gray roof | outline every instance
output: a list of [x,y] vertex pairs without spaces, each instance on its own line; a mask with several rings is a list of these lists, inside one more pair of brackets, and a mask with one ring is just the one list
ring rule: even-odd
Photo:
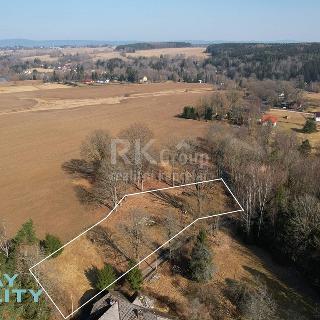
[[119,307],[118,303],[116,303],[110,307],[107,312],[106,312],[98,319],[101,320],[120,320],[119,311]]
[[171,320],[165,316],[159,314],[151,309],[146,308],[139,303],[130,303],[123,295],[118,292],[113,292],[115,293],[109,294],[98,301],[94,306],[92,310],[91,315],[95,313],[108,305],[107,301],[113,300],[113,303],[107,310],[98,320]]

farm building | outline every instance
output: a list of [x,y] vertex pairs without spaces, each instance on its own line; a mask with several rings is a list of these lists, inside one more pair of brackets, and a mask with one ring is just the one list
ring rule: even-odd
[[315,112],[314,115],[314,119],[316,122],[320,122],[320,112]]
[[260,120],[261,124],[265,125],[270,124],[275,127],[277,124],[277,117],[272,115],[263,115],[261,119]]

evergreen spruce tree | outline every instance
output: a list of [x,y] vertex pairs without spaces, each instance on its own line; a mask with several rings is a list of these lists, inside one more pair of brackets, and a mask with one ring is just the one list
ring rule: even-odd
[[313,119],[307,119],[305,124],[302,130],[305,133],[312,133],[317,132],[317,125],[315,120]]
[[[112,266],[108,264],[106,264],[104,268],[98,272],[98,277],[96,285],[97,289],[102,290],[106,288],[112,283],[116,280],[116,275]],[[114,287],[114,284],[109,287],[110,289]]]
[[201,230],[198,236],[192,251],[190,263],[190,275],[193,280],[199,282],[206,282],[213,278],[212,277],[214,272],[214,268],[212,260],[212,254],[210,250],[207,245],[207,241],[206,232],[203,230]]
[[[132,289],[132,290],[136,291],[140,290],[143,282],[143,276],[141,270],[137,267],[135,267],[128,273],[126,278]],[[132,260],[131,260],[128,265],[129,269],[136,265],[136,262]]]

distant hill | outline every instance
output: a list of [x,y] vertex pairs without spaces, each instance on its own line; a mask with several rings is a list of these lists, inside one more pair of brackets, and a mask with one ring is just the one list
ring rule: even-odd
[[[64,47],[68,46],[75,47],[86,47],[111,46],[118,46],[119,50],[126,50],[123,48],[127,48],[127,50],[143,50],[161,48],[177,48],[195,46],[206,46],[212,44],[233,43],[237,43],[232,41],[215,40],[211,41],[203,40],[182,40],[167,42],[146,42],[134,40],[122,40],[118,41],[102,40],[41,40],[19,39],[0,39],[0,48],[38,48],[42,47],[46,48],[55,47]],[[286,43],[290,42],[294,43],[297,41],[290,41],[285,40],[281,41],[275,41],[272,43]],[[247,43],[258,43],[258,41],[250,41]],[[243,41],[238,43],[244,43]]]
[[120,45],[116,47],[116,51],[119,51],[134,52],[137,50],[148,50],[152,49],[173,48],[181,48],[192,47],[192,44],[188,42],[143,42],[139,43],[134,43],[122,45]]

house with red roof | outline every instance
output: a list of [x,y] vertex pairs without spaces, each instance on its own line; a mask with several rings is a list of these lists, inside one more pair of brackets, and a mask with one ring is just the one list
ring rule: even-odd
[[277,124],[278,119],[277,118],[276,116],[269,114],[265,114],[265,116],[264,114],[260,120],[261,124],[264,125],[270,124],[275,127]]

